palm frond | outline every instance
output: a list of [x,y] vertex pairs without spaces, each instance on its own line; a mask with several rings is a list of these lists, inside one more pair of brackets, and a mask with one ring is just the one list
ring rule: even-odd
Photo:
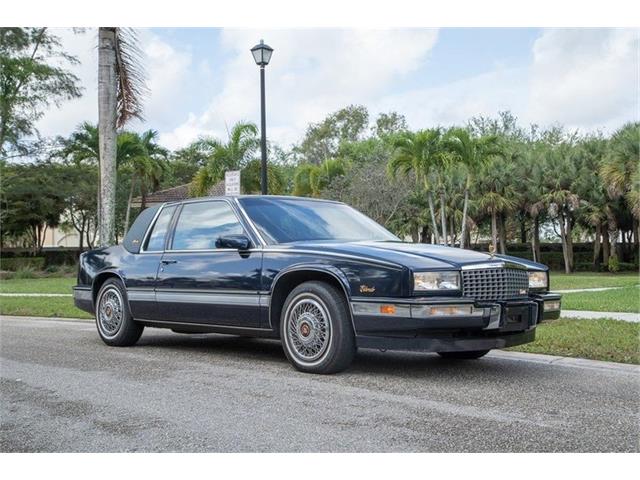
[[132,118],[143,120],[143,105],[148,92],[143,61],[144,55],[138,44],[138,39],[135,30],[130,28],[115,28],[116,77],[118,86],[117,95],[117,103],[116,124],[117,128],[121,128]]

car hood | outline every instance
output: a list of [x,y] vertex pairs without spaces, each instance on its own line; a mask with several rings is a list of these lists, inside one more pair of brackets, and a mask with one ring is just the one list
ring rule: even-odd
[[329,254],[333,253],[363,258],[369,260],[389,262],[415,270],[430,269],[458,268],[476,264],[494,263],[499,264],[507,261],[521,265],[528,268],[545,270],[544,265],[515,257],[497,255],[493,256],[487,253],[438,245],[417,243],[391,242],[293,242],[295,243],[277,245],[279,248],[313,250]]

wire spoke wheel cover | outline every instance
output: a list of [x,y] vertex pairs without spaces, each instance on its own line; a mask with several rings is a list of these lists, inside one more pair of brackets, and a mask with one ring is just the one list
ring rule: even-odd
[[307,363],[318,361],[328,349],[331,337],[331,322],[328,310],[320,298],[312,294],[304,293],[295,298],[288,307],[286,315],[286,329],[287,341],[293,354],[302,362]]
[[112,337],[117,334],[123,322],[124,317],[123,302],[122,296],[116,287],[106,288],[101,294],[97,311],[97,318],[100,329],[105,336]]

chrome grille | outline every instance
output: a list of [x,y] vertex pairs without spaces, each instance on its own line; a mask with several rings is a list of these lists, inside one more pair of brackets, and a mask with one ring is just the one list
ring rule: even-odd
[[463,296],[477,300],[500,300],[524,296],[528,294],[528,273],[524,270],[509,268],[500,267],[496,268],[489,268],[462,270],[463,292]]

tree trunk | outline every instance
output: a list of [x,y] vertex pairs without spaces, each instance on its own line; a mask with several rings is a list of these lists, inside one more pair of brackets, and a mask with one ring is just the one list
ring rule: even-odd
[[455,245],[456,238],[455,231],[455,223],[453,213],[449,218],[449,230],[451,238],[450,240],[450,244],[453,248]]
[[540,245],[539,236],[539,218],[537,215],[534,219],[534,224],[532,230],[532,248],[533,260],[537,262],[541,261]]
[[497,215],[495,211],[496,210],[492,210],[491,215],[492,238],[492,246],[493,252],[497,252],[497,243],[498,241],[497,236],[498,238],[497,231]]
[[116,124],[117,90],[115,43],[115,28],[99,27],[98,68],[98,103],[100,170],[99,241],[101,246],[107,246],[115,243],[115,196],[116,174]]
[[86,218],[83,214],[82,220],[80,233],[79,231],[79,248],[80,252],[82,252],[84,244],[84,233],[86,226]]
[[610,240],[608,228],[608,225],[605,223],[602,230],[602,236],[603,242],[602,240],[603,263],[605,269],[608,267],[609,259],[611,253],[610,250]]
[[428,201],[433,228],[436,243],[440,245],[440,237],[437,223],[436,221],[434,205],[432,193],[430,191],[428,194]]
[[500,253],[502,254],[506,254],[506,223],[504,214],[500,213],[499,224],[499,233],[500,249]]
[[565,217],[564,213],[560,213],[559,218],[560,230],[562,245],[563,256],[565,268],[565,273],[571,273],[571,264],[568,253],[567,234],[566,228]]
[[419,241],[422,243],[429,243],[430,239],[430,234],[429,229],[427,225],[424,225],[421,230],[419,237]]
[[601,240],[602,230],[601,224],[598,223],[595,228],[596,228],[594,240],[593,251],[593,267],[597,270],[600,263],[601,244]]
[[124,230],[123,236],[126,236],[129,227],[130,215],[131,205],[135,184],[135,178],[136,180],[135,174],[132,175],[129,195],[127,205],[126,211],[125,215]]
[[523,217],[520,222],[520,243],[525,244],[527,240],[526,233],[526,221]]
[[440,193],[441,213],[441,224],[443,241],[444,245],[448,245],[448,239],[446,221],[446,204],[445,193],[442,189]]
[[467,176],[467,183],[464,194],[463,212],[461,230],[461,235],[460,248],[465,248],[466,241],[467,223],[467,215],[469,194],[469,190],[468,185],[469,181]]
[[572,231],[573,225],[571,216],[567,214],[567,228],[566,232],[567,238],[567,253],[569,261],[569,268],[573,273],[575,265],[574,261],[574,257]]

